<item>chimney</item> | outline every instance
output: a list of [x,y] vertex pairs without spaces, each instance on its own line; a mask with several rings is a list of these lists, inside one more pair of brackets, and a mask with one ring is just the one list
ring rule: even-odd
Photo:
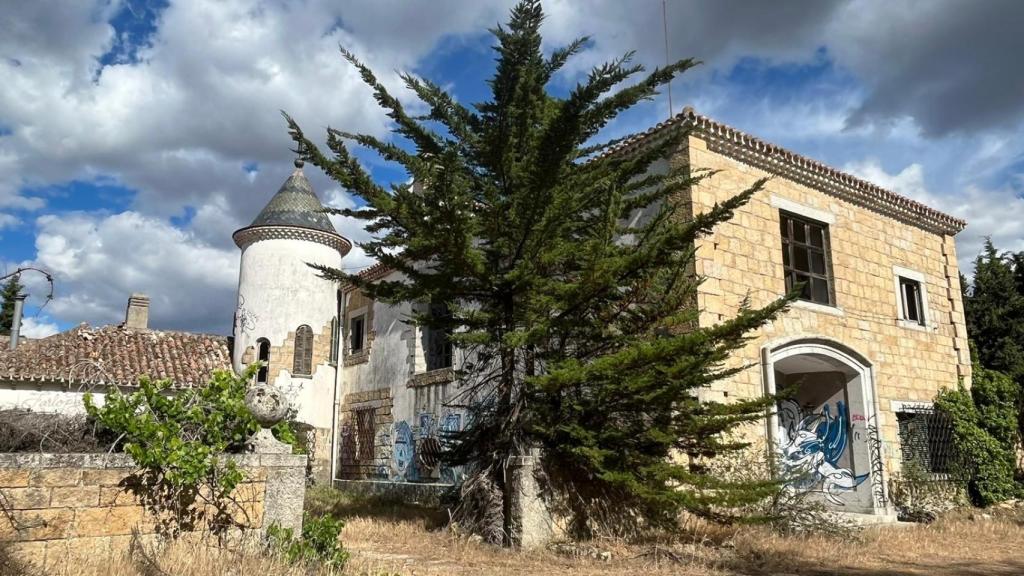
[[125,328],[137,330],[144,330],[148,329],[149,297],[144,294],[138,293],[133,293],[129,298],[124,325]]
[[10,333],[9,348],[12,352],[17,348],[20,338],[20,330],[23,313],[23,307],[27,294],[17,294],[14,301],[13,316],[12,324]]

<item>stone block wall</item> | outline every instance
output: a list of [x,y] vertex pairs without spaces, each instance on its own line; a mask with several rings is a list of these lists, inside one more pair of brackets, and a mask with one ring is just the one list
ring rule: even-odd
[[[800,302],[756,334],[729,362],[745,369],[728,379],[715,383],[707,395],[715,400],[762,395],[765,391],[761,350],[773,343],[796,337],[824,337],[844,344],[869,359],[873,367],[878,408],[878,423],[886,453],[886,469],[899,470],[898,427],[892,406],[901,401],[930,401],[941,387],[954,387],[962,379],[969,384],[970,366],[953,236],[929,231],[777,174],[729,221],[721,224],[699,244],[694,272],[706,278],[698,294],[701,325],[712,325],[735,315],[743,299],[749,296],[752,306],[760,307],[785,294],[778,198],[832,215],[835,223],[828,225],[836,307],[813,306]],[[679,159],[696,168],[721,171],[696,185],[683,200],[697,214],[740,192],[770,173],[734,158],[693,135]],[[924,275],[928,311],[927,326],[907,326],[899,320],[894,266],[910,269]]]
[[393,422],[391,388],[378,389],[346,394],[339,409],[338,466],[338,478],[350,480],[367,479],[389,479],[392,457],[392,434]]
[[[0,542],[5,543],[18,558],[48,572],[82,558],[112,558],[127,551],[135,534],[144,540],[155,539],[157,531],[157,519],[140,501],[128,486],[134,469],[130,458],[122,454],[0,454]],[[274,522],[283,526],[301,529],[305,483],[304,479],[305,457],[301,455],[252,454],[232,456],[245,473],[245,480],[236,488],[230,514],[245,532],[258,533]],[[196,532],[190,536],[201,537],[204,533]]]

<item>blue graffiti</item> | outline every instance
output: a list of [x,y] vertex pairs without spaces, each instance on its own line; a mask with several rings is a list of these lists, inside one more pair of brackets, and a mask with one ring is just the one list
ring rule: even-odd
[[434,435],[434,414],[427,412],[419,413],[419,437],[420,439],[431,437]]
[[412,465],[415,451],[415,444],[411,428],[406,421],[400,421],[395,426],[393,454],[392,455],[392,481],[410,480],[415,480],[415,471]]
[[[461,415],[457,413],[450,413],[445,416],[440,426],[441,442],[445,449],[449,449],[456,435],[461,429]],[[461,467],[453,467],[442,465],[439,471],[441,483],[454,484],[462,480],[463,473]]]
[[850,425],[845,402],[836,401],[836,412],[834,416],[829,405],[825,404],[819,413],[806,414],[798,403],[792,400],[784,400],[779,404],[780,443],[786,472],[798,478],[790,484],[794,489],[811,490],[820,483],[822,491],[830,502],[839,505],[844,504],[838,495],[843,492],[853,490],[868,478],[868,474],[856,475],[848,468],[842,468],[841,460],[848,447]]
[[441,427],[441,431],[450,435],[461,430],[461,415],[456,413],[450,413],[445,417]]

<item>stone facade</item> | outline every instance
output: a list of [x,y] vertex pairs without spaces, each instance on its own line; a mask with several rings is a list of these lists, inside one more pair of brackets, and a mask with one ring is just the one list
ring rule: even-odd
[[[892,401],[930,401],[941,388],[956,386],[960,378],[970,382],[970,365],[954,241],[950,234],[937,234],[837,198],[780,176],[769,181],[730,221],[720,225],[697,247],[696,272],[706,278],[699,291],[700,323],[708,326],[735,315],[743,298],[750,297],[752,306],[762,306],[785,293],[779,220],[780,204],[799,209],[779,199],[832,215],[835,221],[828,226],[836,306],[828,307],[797,301],[790,310],[757,334],[731,361],[748,367],[730,379],[714,384],[713,391],[721,398],[731,394],[750,398],[765,393],[760,353],[769,343],[800,336],[822,337],[842,343],[869,358],[873,366],[878,404],[878,423],[887,446],[899,446]],[[769,173],[708,149],[706,141],[691,136],[687,152],[691,166],[722,171],[697,185],[691,192],[693,211],[699,213],[745,189]],[[925,277],[929,318],[926,326],[906,326],[898,319],[894,266],[917,271]],[[898,470],[899,462],[896,451],[887,453],[887,466]]]
[[[48,572],[58,567],[75,563],[77,559],[109,558],[127,552],[135,532],[145,541],[155,538],[156,520],[126,485],[135,469],[129,457],[121,454],[0,454],[0,501],[3,505],[4,518],[0,520],[0,541],[6,541],[17,557]],[[261,454],[233,456],[246,476],[233,495],[233,517],[245,530],[262,531],[274,521],[285,527],[301,528],[305,460],[302,456]]]
[[[883,514],[891,510],[885,497],[886,478],[908,459],[901,446],[901,420],[908,406],[925,409],[940,388],[970,383],[970,365],[954,238],[965,222],[689,111],[624,142],[608,153],[615,154],[640,146],[676,127],[691,130],[678,151],[650,168],[663,173],[673,167],[715,171],[671,200],[679,204],[678,218],[689,219],[749,188],[761,178],[770,178],[745,206],[698,243],[693,274],[703,279],[696,295],[700,326],[710,326],[735,316],[745,300],[757,308],[785,295],[787,287],[781,224],[792,234],[798,229],[820,233],[813,267],[827,283],[819,294],[794,302],[779,318],[757,331],[727,363],[740,371],[699,393],[707,400],[754,398],[787,390],[791,393],[753,434],[782,452],[788,464],[813,474],[821,497],[844,511]],[[438,421],[465,417],[449,409],[458,390],[450,371],[426,369],[423,332],[407,323],[412,307],[378,305],[349,287],[342,309],[366,315],[369,346],[352,358],[343,357],[341,427],[352,426],[354,405],[369,402],[387,402],[390,430],[377,430],[389,448],[373,453],[379,461],[376,479],[424,482],[429,478],[394,473],[399,459],[408,455],[395,441],[406,434],[414,464]],[[378,265],[363,274],[369,280],[401,280],[401,275]],[[787,254],[813,259],[792,237]],[[798,285],[802,276],[791,264],[790,275]],[[813,448],[829,444],[829,451]]]
[[373,479],[387,479],[390,475],[393,446],[391,439],[393,424],[391,389],[386,388],[350,393],[345,396],[340,408],[338,443],[339,449],[336,478],[350,480]]

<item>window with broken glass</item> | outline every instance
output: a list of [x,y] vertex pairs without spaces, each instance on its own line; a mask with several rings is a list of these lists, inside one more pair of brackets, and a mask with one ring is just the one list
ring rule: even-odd
[[899,280],[902,309],[902,319],[908,321],[924,326],[926,322],[924,314],[923,297],[921,285],[918,281],[902,277]]
[[365,315],[361,315],[350,319],[349,334],[349,346],[350,352],[355,353],[363,351],[365,343]]
[[782,238],[783,260],[786,290],[790,292],[796,287],[800,287],[799,299],[830,306],[835,306],[829,257],[829,241],[827,224],[799,217],[789,213],[780,212],[780,229]]

